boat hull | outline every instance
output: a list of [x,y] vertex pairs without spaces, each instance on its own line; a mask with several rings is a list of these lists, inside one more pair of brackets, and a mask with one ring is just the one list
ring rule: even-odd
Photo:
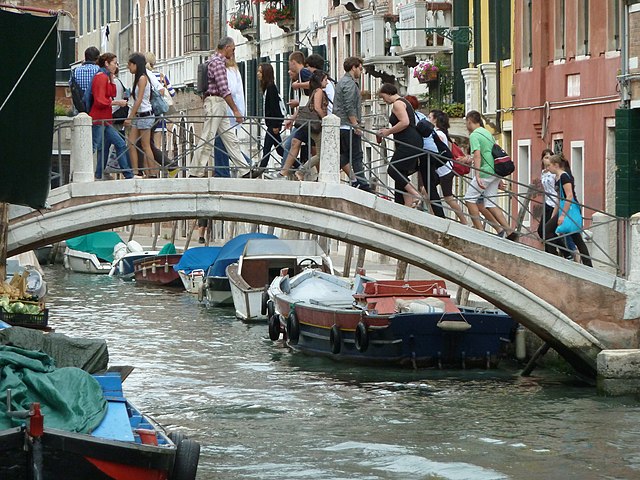
[[182,285],[178,272],[172,267],[180,260],[181,254],[173,255],[159,255],[134,261],[134,274],[136,282],[155,285],[171,287]]
[[262,307],[263,297],[266,287],[258,288],[251,287],[238,273],[238,264],[236,263],[227,267],[226,271],[229,281],[236,317],[245,322],[265,322],[267,319],[267,315],[262,313]]
[[187,273],[183,270],[178,271],[179,276],[185,289],[188,293],[197,294],[202,287],[205,271],[200,269]]
[[234,304],[228,277],[216,277],[208,276],[204,278],[203,285],[204,296],[209,306],[230,306]]
[[84,252],[77,250],[71,249],[67,247],[64,254],[64,267],[74,272],[80,273],[97,274],[108,274],[112,267],[110,262],[100,260],[95,254]]

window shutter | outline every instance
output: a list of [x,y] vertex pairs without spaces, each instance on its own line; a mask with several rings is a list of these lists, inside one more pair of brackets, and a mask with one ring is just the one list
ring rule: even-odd
[[246,62],[246,76],[245,81],[247,104],[247,114],[250,116],[254,116],[258,115],[257,106],[258,102],[257,101],[257,61],[256,59],[252,59]]

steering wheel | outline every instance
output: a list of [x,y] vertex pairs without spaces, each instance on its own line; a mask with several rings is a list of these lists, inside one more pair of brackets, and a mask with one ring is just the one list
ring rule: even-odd
[[298,266],[302,268],[320,268],[320,265],[312,258],[305,258],[298,262]]

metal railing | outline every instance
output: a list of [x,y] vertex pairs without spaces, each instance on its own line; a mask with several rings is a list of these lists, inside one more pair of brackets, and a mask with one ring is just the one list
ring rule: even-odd
[[[519,235],[519,241],[535,248],[551,247],[561,255],[592,264],[620,276],[625,276],[628,270],[628,256],[629,220],[615,216],[596,208],[579,204],[585,221],[578,235],[587,240],[589,254],[576,256],[571,246],[566,245],[566,235],[547,239],[539,237],[534,227],[544,206],[544,191],[540,185],[526,185],[504,177],[496,203],[511,227]],[[429,199],[430,171],[422,162],[457,162],[441,156],[389,138],[377,138],[377,131],[364,130],[362,137],[364,172],[352,172],[350,177],[343,173],[341,181],[356,184],[356,174],[363,177],[369,183],[372,193],[391,200],[407,192],[398,192],[390,182],[389,170],[396,166],[396,162],[416,163],[409,171],[401,167],[404,178],[422,194],[412,196],[414,206],[428,213],[441,208],[447,218],[457,221],[456,212],[448,201]],[[188,177],[194,153],[206,144],[211,147],[212,156],[204,170],[206,176],[237,176],[237,166],[220,165],[217,172],[213,157],[225,153],[225,149],[213,138],[204,139],[199,136],[205,116],[187,116],[178,114],[165,116],[166,129],[160,133],[154,154],[158,166],[153,168],[165,177]],[[262,178],[281,169],[285,159],[276,152],[277,147],[286,147],[288,137],[283,135],[281,141],[276,142],[267,156],[263,156],[262,148],[266,133],[263,117],[245,117],[244,122],[235,127],[238,138],[248,166],[254,166],[250,176]],[[54,132],[55,173],[52,177],[52,186],[60,186],[70,181],[70,176],[65,164],[63,152],[72,150],[64,141],[69,137],[70,122],[59,122]],[[475,169],[471,165],[471,173],[467,176],[455,176],[454,181],[453,198],[463,209],[467,224],[472,220],[464,207],[463,194],[468,188]],[[483,215],[480,219],[485,229],[498,233],[498,227]],[[398,146],[412,152],[395,161],[391,160]],[[303,160],[293,165],[292,172],[303,171],[307,174],[309,170]],[[139,146],[133,147],[126,138],[128,148],[135,148],[139,154],[144,154]],[[308,159],[313,157],[314,149],[309,147]],[[425,175],[415,175],[421,169]],[[310,124],[300,127],[310,129]]]

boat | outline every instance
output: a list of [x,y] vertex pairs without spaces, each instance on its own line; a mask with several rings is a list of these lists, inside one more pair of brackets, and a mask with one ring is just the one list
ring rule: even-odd
[[283,268],[287,268],[290,276],[296,275],[306,268],[319,268],[328,273],[333,273],[333,264],[329,258],[315,240],[289,240],[273,238],[266,239],[252,239],[247,242],[238,262],[230,264],[226,269],[226,274],[229,280],[235,311],[236,317],[246,322],[261,321],[267,321],[267,313],[264,305],[266,290],[270,284],[280,273]]
[[109,275],[112,276],[117,276],[126,280],[131,280],[135,278],[134,261],[153,256],[159,255],[159,251],[155,250],[145,250],[139,243],[134,240],[132,240],[126,243],[121,242],[114,247],[114,258]]
[[237,262],[244,249],[245,245],[250,240],[255,239],[278,238],[274,235],[261,233],[250,233],[238,235],[224,244],[213,264],[208,267],[204,277],[202,286],[198,293],[198,301],[205,302],[210,306],[229,306],[233,305],[233,299],[229,282],[226,272],[226,268],[232,263]]
[[157,255],[150,256],[133,261],[135,281],[139,283],[150,284],[168,287],[175,287],[181,285],[180,277],[174,267],[180,260],[183,255],[177,253],[174,245],[170,243],[164,246]]
[[[188,439],[180,432],[167,433],[123,395],[122,383],[133,367],[112,367],[104,373],[92,375],[78,367],[55,368],[56,361],[46,353],[15,346],[2,345],[0,355],[15,360],[8,369],[21,371],[21,377],[13,383],[16,394],[12,397],[12,387],[5,390],[7,408],[0,411],[0,478],[38,478],[76,480],[92,478],[155,480],[161,479],[194,480],[196,476],[200,447],[198,443]],[[71,338],[60,338],[61,344],[79,350]],[[102,344],[96,341],[95,352],[101,357]],[[85,356],[85,369],[93,361]],[[87,346],[91,341],[85,340],[82,345]],[[0,329],[7,328],[6,324],[0,324]],[[18,331],[16,338],[23,338]]]
[[506,344],[512,340],[517,324],[509,315],[497,309],[480,309],[455,305],[447,292],[445,282],[441,280],[379,281],[360,274],[353,279],[342,278],[314,269],[308,269],[290,278],[286,269],[271,284],[268,291],[269,336],[275,342],[283,332],[285,341],[292,349],[311,355],[326,356],[339,361],[377,365],[453,367],[457,368],[476,367],[494,368],[505,352]]
[[103,274],[108,274],[111,270],[112,266],[114,249],[117,244],[122,243],[122,240],[116,232],[108,231],[97,232],[81,236],[66,240],[66,248],[64,254],[64,267],[72,271],[80,273]]
[[174,267],[178,274],[187,292],[197,294],[201,290],[204,277],[206,273],[206,269],[214,263],[218,256],[222,248],[221,246],[213,246],[211,247],[196,247],[188,249],[183,254],[181,259]]

